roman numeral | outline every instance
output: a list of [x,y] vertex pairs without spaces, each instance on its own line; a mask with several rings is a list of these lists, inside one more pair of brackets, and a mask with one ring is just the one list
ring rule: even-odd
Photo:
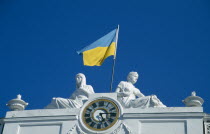
[[105,122],[104,125],[106,127],[109,125]]
[[91,118],[87,118],[86,121],[88,123],[92,121],[92,119]]
[[115,107],[114,107],[109,110],[110,111],[111,111],[115,109]]
[[100,129],[101,128],[101,124],[98,124],[97,127],[97,129]]
[[98,106],[94,103],[92,104],[93,108],[96,108]]
[[107,107],[109,107],[107,106],[111,103],[107,102],[109,103],[105,106]]
[[85,117],[90,117],[90,114],[85,114]]
[[89,125],[92,127],[95,127],[93,126],[97,123],[93,122]]
[[110,113],[111,118],[112,117],[116,117],[116,113]]
[[104,101],[100,101],[99,104],[99,106],[104,106]]
[[111,118],[110,118],[107,120],[111,123],[115,120]]
[[93,110],[88,108],[87,107],[87,111],[91,112]]

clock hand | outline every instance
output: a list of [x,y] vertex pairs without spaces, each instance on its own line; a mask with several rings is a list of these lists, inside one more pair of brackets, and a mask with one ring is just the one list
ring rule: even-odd
[[102,115],[104,113],[99,113],[100,117],[101,115],[102,120],[100,121],[104,121],[105,120]]
[[104,119],[102,115],[105,114],[117,114],[115,113],[99,113],[99,115],[100,115],[102,119],[101,122],[105,121],[105,117]]

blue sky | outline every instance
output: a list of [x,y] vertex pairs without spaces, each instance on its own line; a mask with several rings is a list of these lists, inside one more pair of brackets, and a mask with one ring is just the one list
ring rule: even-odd
[[82,64],[82,57],[75,52],[98,39],[120,25],[115,75],[113,86],[115,89],[120,81],[125,80],[127,75],[130,71],[137,71],[140,77],[136,85],[144,95],[156,94],[161,101],[166,105],[170,107],[181,107],[185,105],[181,101],[192,93],[190,91],[196,91],[198,96],[202,97],[205,101],[204,106],[204,111],[208,113],[210,112],[210,38],[210,0],[175,0],[171,1],[167,0],[151,0],[147,1],[131,0],[132,1],[112,0],[101,1],[95,0],[86,1],[76,0],[0,0],[0,7],[0,84],[0,117],[3,117],[8,109],[5,104],[10,100],[16,97],[17,94],[21,94],[23,99],[30,104],[26,110],[41,109],[51,102],[52,97],[59,97],[68,98],[75,89],[75,75],[80,72],[85,74],[87,78],[87,84],[92,85],[96,93],[109,92],[110,85],[113,57],[107,58],[101,67],[87,67]]

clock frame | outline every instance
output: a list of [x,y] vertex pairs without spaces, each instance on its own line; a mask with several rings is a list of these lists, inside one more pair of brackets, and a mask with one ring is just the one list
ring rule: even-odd
[[91,102],[83,109],[82,114],[82,121],[86,127],[92,130],[97,131],[103,131],[108,129],[112,127],[118,120],[120,113],[119,113],[120,111],[118,105],[112,101],[108,99],[98,99]]

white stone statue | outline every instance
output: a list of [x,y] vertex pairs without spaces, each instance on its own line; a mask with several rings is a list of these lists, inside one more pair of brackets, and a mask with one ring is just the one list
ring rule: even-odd
[[86,85],[86,78],[84,74],[80,73],[76,75],[76,89],[69,99],[62,98],[58,97],[59,98],[53,98],[51,103],[47,106],[44,108],[49,109],[54,109],[71,108],[80,108],[83,104],[84,102],[88,100],[89,95],[94,93],[94,91],[91,85]]
[[118,86],[116,90],[116,91],[118,94],[119,100],[123,103],[125,107],[132,107],[136,108],[139,107],[143,108],[152,107],[166,107],[157,97],[156,95],[146,96],[145,96],[141,93],[139,89],[138,89],[133,85],[137,82],[138,78],[138,73],[136,72],[130,72],[127,77],[127,81],[121,81]]

